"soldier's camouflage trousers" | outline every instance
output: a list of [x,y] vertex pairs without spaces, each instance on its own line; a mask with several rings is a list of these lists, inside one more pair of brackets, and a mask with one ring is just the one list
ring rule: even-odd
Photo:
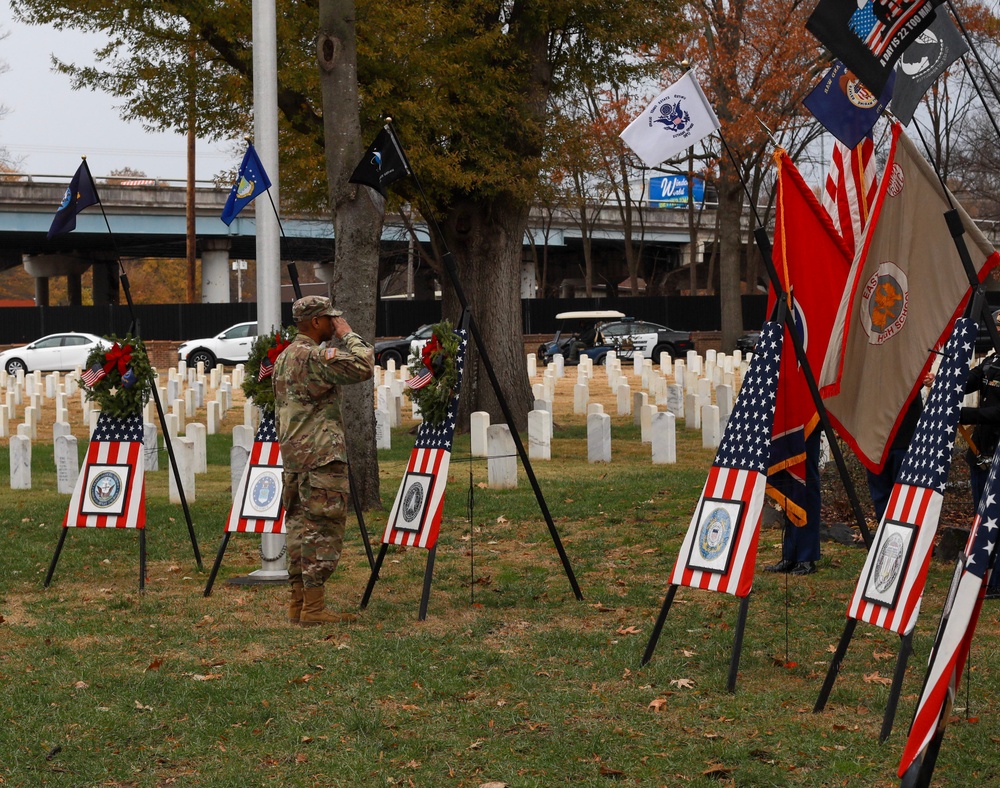
[[343,462],[333,462],[313,470],[299,473],[283,472],[283,501],[287,541],[288,571],[291,577],[301,574],[304,587],[321,587],[336,568],[341,555],[345,528],[347,498],[349,492],[348,465]]

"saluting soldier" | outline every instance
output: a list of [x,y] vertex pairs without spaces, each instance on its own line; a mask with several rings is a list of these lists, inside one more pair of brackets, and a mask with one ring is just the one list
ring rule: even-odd
[[[277,432],[284,466],[283,488],[290,586],[289,621],[304,626],[351,621],[357,617],[349,613],[333,613],[325,609],[324,584],[335,570],[342,552],[349,487],[347,457],[341,409],[341,386],[366,381],[374,374],[374,348],[355,332],[327,297],[307,296],[294,301],[292,313],[299,334],[277,358],[273,375]],[[341,339],[346,350],[323,346],[335,337]]]

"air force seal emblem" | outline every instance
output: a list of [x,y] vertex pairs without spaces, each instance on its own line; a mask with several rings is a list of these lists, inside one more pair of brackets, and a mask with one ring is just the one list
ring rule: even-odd
[[259,512],[268,512],[272,507],[278,494],[279,488],[277,475],[273,472],[267,471],[259,474],[254,482],[249,498],[250,505]]

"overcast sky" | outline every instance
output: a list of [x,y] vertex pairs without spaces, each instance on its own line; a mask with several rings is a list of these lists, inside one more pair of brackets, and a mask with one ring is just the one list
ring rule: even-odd
[[[40,175],[71,176],[80,163],[80,157],[85,154],[95,177],[126,166],[145,172],[150,177],[180,179],[186,178],[186,136],[180,133],[148,133],[136,122],[124,123],[113,99],[103,92],[72,91],[68,77],[51,71],[50,55],[57,51],[61,60],[81,64],[93,64],[93,50],[103,42],[99,37],[71,30],[59,30],[46,26],[29,26],[15,21],[8,0],[0,0],[0,31],[10,33],[0,44],[0,59],[9,69],[0,76],[0,103],[9,111],[0,121],[0,143],[20,165],[21,172]],[[196,169],[198,179],[211,179],[217,172],[237,167],[241,154],[226,143],[198,143]]]

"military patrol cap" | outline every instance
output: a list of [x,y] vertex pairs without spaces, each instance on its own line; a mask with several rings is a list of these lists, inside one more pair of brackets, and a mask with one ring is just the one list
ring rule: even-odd
[[334,317],[341,316],[344,312],[333,308],[331,300],[327,297],[315,295],[309,295],[295,301],[292,308],[293,321],[297,323],[311,318],[329,315]]

